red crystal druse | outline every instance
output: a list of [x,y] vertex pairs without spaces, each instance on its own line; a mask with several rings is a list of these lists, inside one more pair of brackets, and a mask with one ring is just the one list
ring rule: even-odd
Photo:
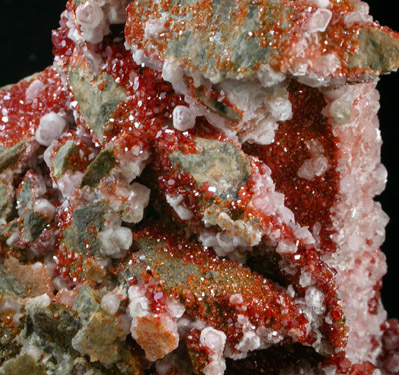
[[[0,194],[0,249],[4,272],[31,288],[9,312],[31,311],[31,305],[52,309],[59,305],[83,318],[79,303],[88,303],[87,288],[114,329],[115,340],[130,352],[119,356],[93,344],[98,309],[71,339],[72,358],[90,358],[102,373],[171,375],[176,374],[231,375],[249,371],[259,374],[398,374],[398,323],[388,319],[380,298],[381,280],[386,271],[385,257],[380,250],[388,218],[374,199],[385,188],[386,172],[380,161],[381,140],[377,115],[379,96],[376,87],[379,74],[397,69],[399,62],[399,35],[373,22],[365,2],[329,0],[240,2],[222,5],[217,2],[117,1],[69,0],[53,39],[54,64],[41,73],[0,91]],[[45,366],[49,358],[61,369],[61,361],[38,347],[37,366]],[[5,310],[9,291],[0,288],[0,311]],[[35,276],[43,281],[43,287],[33,282]],[[9,358],[0,369],[15,362]],[[21,351],[32,344],[24,340]],[[3,194],[13,206],[3,203]]]

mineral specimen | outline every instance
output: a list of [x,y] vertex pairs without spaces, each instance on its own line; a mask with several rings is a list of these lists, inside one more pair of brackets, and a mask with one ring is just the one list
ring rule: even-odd
[[379,95],[375,88],[379,75],[399,68],[399,35],[373,21],[366,3],[356,0],[168,1],[126,0],[69,0],[53,39],[55,60],[52,66],[0,91],[0,374],[96,375],[104,374],[151,375],[319,374],[366,375],[399,374],[399,323],[388,319],[379,295],[386,266],[381,247],[387,217],[373,198],[384,190],[387,174],[380,162],[381,140],[377,115]]

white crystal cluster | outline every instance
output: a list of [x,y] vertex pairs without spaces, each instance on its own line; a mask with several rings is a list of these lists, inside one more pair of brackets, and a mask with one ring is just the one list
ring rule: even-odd
[[59,114],[53,113],[55,112],[50,112],[42,117],[40,120],[40,123],[35,135],[36,140],[42,145],[46,146],[50,145],[52,141],[60,137],[64,131],[67,124],[65,119],[65,115],[63,116]]
[[320,177],[328,170],[329,166],[328,158],[324,154],[324,150],[322,145],[316,140],[312,140],[306,144],[311,154],[311,158],[307,159],[302,165],[299,169],[297,175],[301,178],[312,180],[316,177]]
[[76,10],[76,22],[80,29],[80,33],[76,27],[71,23],[71,31],[68,36],[73,40],[77,41],[80,39],[94,44],[102,41],[104,36],[110,32],[109,26],[113,24],[122,24],[126,18],[125,6],[126,8],[126,1],[110,0],[89,0],[80,3]]
[[[370,361],[375,363],[380,351],[373,349],[372,341],[381,339],[381,325],[386,318],[386,313],[374,288],[386,272],[385,256],[379,249],[385,237],[385,227],[389,219],[381,208],[380,203],[374,201],[373,197],[381,193],[385,188],[387,173],[380,161],[381,139],[377,114],[379,107],[379,95],[375,88],[375,83],[350,85],[327,91],[326,96],[328,103],[326,114],[330,116],[334,135],[339,141],[338,158],[338,170],[340,174],[340,181],[337,202],[332,209],[333,222],[335,233],[332,237],[338,248],[336,252],[325,257],[326,262],[337,270],[338,292],[349,325],[353,327],[349,333],[349,338],[346,350],[349,358],[354,361]],[[375,312],[370,311],[370,301],[376,297]]]
[[240,143],[246,142],[267,145],[273,143],[274,139],[274,134],[278,127],[278,123],[292,119],[292,107],[284,84],[276,85],[266,88],[262,87],[262,85],[256,82],[241,82],[240,81],[225,81],[220,84],[220,90],[225,93],[230,102],[242,113],[240,122],[236,125],[238,136]]
[[176,195],[174,196],[166,194],[166,200],[168,204],[172,207],[178,216],[181,220],[189,220],[193,217],[193,213],[186,207],[183,201],[184,197],[184,196],[180,195]]
[[205,327],[201,332],[200,338],[200,342],[202,346],[207,348],[209,352],[209,363],[205,366],[204,370],[204,375],[214,375],[223,374],[226,368],[226,365],[223,356],[223,351],[225,346],[226,340],[226,336],[224,332],[215,329],[211,327]]
[[[215,86],[216,90],[220,91],[240,113],[240,120],[234,124],[223,116],[217,114],[191,97],[188,89],[183,79],[184,74],[177,61],[170,59],[164,62],[162,69],[163,78],[172,83],[175,90],[185,94],[185,99],[190,108],[180,106],[176,107],[173,114],[173,122],[176,129],[183,131],[192,128],[195,124],[195,117],[205,116],[210,123],[222,131],[231,138],[241,143],[247,142],[265,145],[270,144],[274,141],[274,135],[279,123],[292,119],[292,107],[284,84],[278,84],[284,80],[284,76],[273,72],[265,66],[262,71],[263,75],[259,75],[261,82],[243,82],[235,80],[226,80]],[[194,84],[198,87],[203,86],[212,87],[211,82],[201,77],[193,76]]]

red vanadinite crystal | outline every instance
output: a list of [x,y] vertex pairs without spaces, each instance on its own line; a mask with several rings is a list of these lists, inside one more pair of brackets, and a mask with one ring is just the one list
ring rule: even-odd
[[[302,225],[311,228],[317,221],[321,227],[320,233],[321,247],[322,251],[335,251],[335,246],[329,237],[332,233],[331,228],[330,210],[338,190],[337,182],[338,176],[335,166],[335,145],[331,127],[321,112],[327,104],[319,90],[291,81],[288,89],[293,109],[293,118],[279,125],[274,141],[271,145],[265,146],[253,144],[244,144],[243,149],[248,153],[258,157],[270,167],[277,191],[282,192],[285,196],[285,205],[294,212],[296,220]],[[312,156],[307,143],[315,141],[322,146],[324,155],[328,156],[329,168],[322,176],[307,180],[298,176],[298,171],[304,161]]]
[[[32,137],[35,133],[40,122],[40,118],[46,114],[52,112],[66,112],[67,99],[67,95],[58,72],[53,67],[49,67],[35,77],[30,80],[24,80],[13,86],[8,90],[0,90],[0,108],[2,115],[0,118],[0,143],[5,147],[10,147],[22,140]],[[33,80],[38,80],[42,82],[44,86],[42,92],[32,100],[27,100],[26,95],[26,91]]]
[[[42,268],[47,277],[49,304],[39,309],[54,309],[54,302],[76,310],[76,319],[83,320],[71,343],[77,355],[91,358],[84,370],[89,373],[93,361],[98,372],[105,363],[109,371],[165,374],[230,375],[242,374],[335,373],[345,375],[376,375],[376,366],[390,374],[399,373],[399,322],[386,321],[379,294],[384,263],[380,249],[385,218],[373,200],[374,185],[383,185],[385,172],[379,164],[380,141],[376,117],[378,100],[375,88],[377,74],[390,70],[390,48],[399,50],[398,35],[373,23],[359,0],[199,1],[69,1],[57,29],[52,34],[54,65],[35,76],[0,91],[0,154],[2,165],[0,185],[0,277],[7,276],[7,261],[14,257],[16,263]],[[116,351],[109,363],[102,360],[103,343],[93,349],[92,329],[101,338],[97,318],[111,323],[115,340],[107,345]],[[82,289],[91,289],[99,306],[86,321],[74,302]],[[57,120],[46,128],[43,116],[52,112],[62,115],[64,129],[57,133]],[[6,309],[0,315],[0,326],[13,330],[13,311]],[[379,43],[389,56],[378,61]],[[25,190],[27,177],[41,180]],[[47,140],[39,137],[42,127],[50,134]],[[33,228],[40,233],[32,240],[27,232]],[[134,338],[139,354],[129,350]],[[28,308],[18,308],[18,314],[31,314]],[[366,161],[357,164],[348,159]],[[190,370],[179,371],[186,364]]]

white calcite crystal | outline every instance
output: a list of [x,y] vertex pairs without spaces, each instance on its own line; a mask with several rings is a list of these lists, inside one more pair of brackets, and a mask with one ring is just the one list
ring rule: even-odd
[[222,356],[226,340],[226,335],[222,332],[215,329],[211,327],[205,327],[201,332],[200,338],[200,342],[203,347],[206,347],[209,352],[209,363],[205,366],[204,371],[204,375],[216,375],[224,372],[226,366]]
[[[375,89],[375,84],[361,84],[328,91],[327,96],[329,103],[326,109],[334,108],[335,100],[341,100],[341,106],[350,108],[345,118],[335,112],[331,113],[334,135],[341,141],[338,153],[338,168],[341,178],[337,200],[333,210],[335,233],[332,237],[341,251],[326,256],[326,261],[337,270],[338,290],[348,320],[353,328],[349,334],[347,349],[348,357],[355,361],[364,360],[375,361],[380,349],[373,349],[371,337],[380,337],[380,327],[386,318],[386,313],[380,302],[376,302],[375,313],[368,312],[370,300],[376,293],[375,287],[386,272],[385,257],[379,250],[384,238],[384,228],[388,220],[379,203],[373,201],[374,196],[381,193],[386,184],[386,171],[380,162],[380,150],[382,142],[379,132],[377,115],[379,94]],[[342,102],[344,97],[348,103]],[[346,213],[353,212],[352,216]]]
[[40,123],[35,135],[36,140],[42,145],[49,146],[51,142],[59,137],[63,133],[67,123],[64,117],[59,114],[51,112],[40,118]]
[[173,111],[173,125],[176,129],[181,131],[185,131],[194,127],[195,125],[195,116],[188,107],[184,106],[176,106]]

